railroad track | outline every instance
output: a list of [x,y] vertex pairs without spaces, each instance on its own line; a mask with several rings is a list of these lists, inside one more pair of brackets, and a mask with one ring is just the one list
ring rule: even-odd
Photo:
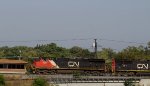
[[121,76],[74,76],[70,74],[71,75],[67,74],[63,75],[62,74],[56,75],[37,75],[33,74],[35,75],[29,74],[31,75],[21,74],[7,74],[5,75],[10,76],[15,77],[13,76],[18,76],[17,80],[18,79],[23,80],[27,80],[29,79],[34,80],[35,78],[42,77],[46,79],[47,80],[49,81],[47,82],[54,83],[122,83],[126,81],[127,80],[131,81],[135,83],[137,83],[142,79],[150,79],[150,77],[148,76],[138,76],[140,77],[135,76],[129,77],[125,76],[127,77]]

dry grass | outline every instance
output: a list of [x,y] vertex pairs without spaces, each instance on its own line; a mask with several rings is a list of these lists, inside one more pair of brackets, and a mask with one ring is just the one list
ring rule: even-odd
[[[32,86],[32,84],[34,80],[30,78],[25,79],[21,79],[23,78],[21,77],[25,75],[10,74],[4,74],[5,82],[6,85],[4,86]],[[50,86],[58,86],[56,85],[50,84]],[[43,78],[44,78],[44,77],[43,76]]]
[[7,86],[32,86],[32,84],[33,80],[7,80],[5,81],[6,85]]
[[12,74],[13,75],[9,74],[5,74],[7,75],[4,75],[5,80],[5,84],[7,84],[4,86],[32,86],[32,83],[34,81],[29,79],[25,80],[21,80],[22,75],[18,75]]

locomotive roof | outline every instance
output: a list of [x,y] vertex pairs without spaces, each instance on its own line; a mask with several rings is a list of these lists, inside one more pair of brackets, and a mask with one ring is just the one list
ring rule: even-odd
[[54,58],[57,59],[82,59],[95,60],[105,60],[103,59],[90,58]]
[[105,60],[103,59],[94,59],[82,58],[57,58],[54,60],[58,60],[62,61],[60,60],[65,61],[63,60],[67,61],[72,60],[76,61],[74,60],[79,61],[77,60],[84,61],[89,61],[98,62],[102,61],[100,62],[105,62]]
[[150,61],[150,60],[146,60],[138,59],[116,59],[114,60],[121,62],[119,61],[123,61],[126,62],[124,61],[128,62],[132,62],[137,61],[135,62],[141,61],[139,62],[146,61]]
[[0,64],[25,64],[28,63],[22,60],[18,60],[6,59],[0,59]]

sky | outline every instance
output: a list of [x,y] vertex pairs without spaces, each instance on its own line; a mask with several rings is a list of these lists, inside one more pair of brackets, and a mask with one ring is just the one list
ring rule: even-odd
[[[120,50],[128,46],[138,46],[138,43],[147,43],[150,39],[150,0],[1,0],[0,3],[0,46],[15,46],[17,45],[34,46],[37,44],[44,44],[54,42],[61,46],[68,47],[76,46],[80,46],[86,48],[91,48],[93,42],[95,38],[98,39],[98,45],[107,48],[111,48]],[[117,42],[118,41],[126,41],[127,43]],[[127,42],[135,42],[137,43],[129,43]],[[109,41],[111,40],[118,40],[116,41]],[[107,40],[101,40],[103,39],[109,39]]]

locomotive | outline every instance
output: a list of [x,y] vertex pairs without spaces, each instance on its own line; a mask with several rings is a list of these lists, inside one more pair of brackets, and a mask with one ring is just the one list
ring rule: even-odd
[[112,59],[112,62],[111,67],[108,67],[104,59],[95,59],[77,58],[74,59],[70,58],[57,58],[53,59],[42,59],[34,60],[31,69],[32,69],[32,73],[39,74],[72,74],[79,73],[83,75],[101,75],[103,76],[107,74],[111,75],[120,76],[135,76],[143,75],[150,76],[150,61],[148,60],[143,60],[145,61],[139,60],[135,60],[119,59]]
[[120,59],[112,59],[112,72],[118,74],[116,75],[126,76],[130,76],[134,75],[138,76],[143,75],[141,76],[146,75],[147,76],[148,75],[149,77],[150,73],[150,60],[134,60]]
[[44,59],[35,60],[32,65],[32,67],[33,73],[38,74],[71,74],[75,73],[86,74],[90,74],[94,75],[104,73],[106,72],[105,67],[105,60],[103,59],[88,59],[78,58],[74,59],[66,58],[57,58],[55,59],[48,59],[44,60]]

